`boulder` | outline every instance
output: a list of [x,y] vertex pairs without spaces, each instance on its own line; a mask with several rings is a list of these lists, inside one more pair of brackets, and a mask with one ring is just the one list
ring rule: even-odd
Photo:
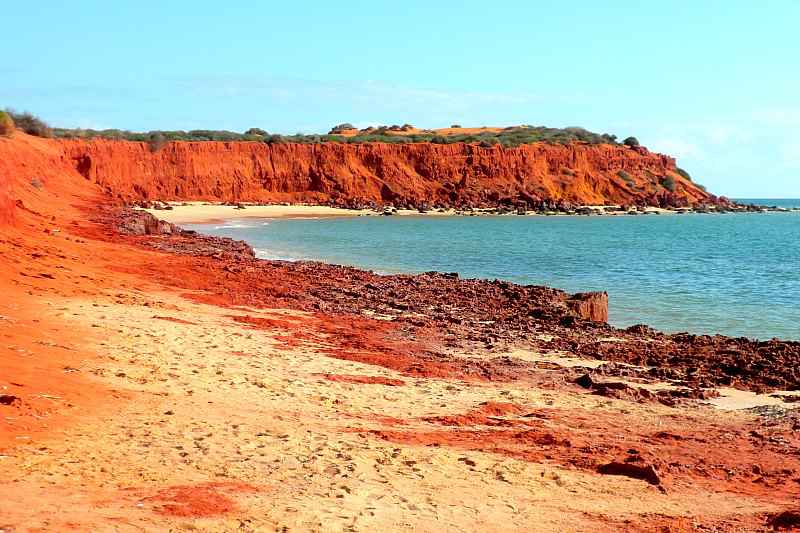
[[577,293],[571,296],[567,301],[567,305],[570,311],[577,317],[597,322],[607,323],[608,319],[608,294],[605,292],[589,292],[585,293]]
[[126,209],[120,215],[118,224],[118,228],[121,233],[128,235],[167,235],[180,234],[181,230],[178,226],[159,219],[153,215],[145,211]]

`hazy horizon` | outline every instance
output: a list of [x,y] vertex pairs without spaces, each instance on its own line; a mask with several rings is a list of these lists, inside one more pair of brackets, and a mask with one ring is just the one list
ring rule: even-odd
[[663,6],[602,5],[583,1],[575,4],[512,2],[488,11],[484,3],[466,1],[457,7],[409,0],[401,8],[370,3],[237,6],[220,7],[209,2],[143,2],[114,6],[94,0],[47,7],[16,3],[5,8],[6,28],[0,39],[8,53],[0,60],[0,106],[31,111],[55,126],[146,131],[158,129],[225,129],[239,132],[255,126],[274,133],[326,132],[336,123],[349,122],[357,126],[410,123],[418,127],[540,125],[551,127],[579,126],[595,132],[637,137],[649,149],[676,157],[678,164],[714,193],[735,198],[800,198],[800,143],[794,135],[800,125],[800,74],[793,68],[796,47],[794,23],[800,16],[800,4],[782,0],[765,7],[742,2],[678,2]]

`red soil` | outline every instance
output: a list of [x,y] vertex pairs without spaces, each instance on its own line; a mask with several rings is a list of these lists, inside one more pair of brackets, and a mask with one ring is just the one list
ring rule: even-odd
[[[668,488],[699,486],[788,502],[800,497],[800,459],[795,452],[800,444],[800,436],[795,433],[792,419],[766,426],[754,425],[742,428],[740,422],[712,420],[712,415],[675,415],[652,420],[616,411],[590,412],[580,409],[528,409],[512,404],[484,404],[464,414],[422,418],[417,420],[431,425],[418,429],[383,429],[366,432],[382,439],[408,445],[458,448],[497,454],[537,463],[548,462],[588,471],[632,477]],[[384,420],[383,425],[397,425]],[[401,424],[410,427],[411,420]],[[435,429],[443,425],[449,429]]]
[[166,316],[154,316],[151,318],[182,324],[191,325],[195,325],[197,323],[186,320],[174,317]]
[[390,386],[404,386],[405,382],[401,380],[397,379],[388,378],[380,376],[351,375],[333,374],[326,374],[317,374],[320,376],[330,381],[336,382],[356,384],[376,384]]
[[421,418],[425,422],[438,425],[458,427],[473,426],[503,426],[507,427],[532,426],[537,424],[537,422],[524,419],[517,419],[507,418],[510,416],[518,416],[524,412],[523,408],[512,403],[496,402],[487,402],[474,409],[464,414],[430,417]]
[[[314,342],[319,340],[317,336],[310,332],[305,325],[306,320],[297,318],[287,319],[282,319],[259,317],[255,317],[247,315],[231,315],[230,318],[237,322],[246,324],[255,329],[261,329],[269,331],[273,333],[273,337],[284,349],[290,349],[298,347],[310,342]],[[222,304],[218,301],[217,305],[230,305],[230,303]],[[202,296],[198,299],[206,300],[206,297]]]
[[[287,268],[270,264],[269,277],[257,264],[157,252],[140,247],[150,240],[119,236],[109,225],[92,221],[111,192],[124,198],[149,197],[150,193],[201,195],[214,192],[200,179],[195,186],[178,178],[195,176],[166,170],[167,181],[153,180],[153,190],[140,188],[134,162],[141,156],[144,170],[165,164],[170,154],[182,165],[198,164],[198,171],[243,177],[217,185],[221,197],[252,189],[251,175],[238,173],[221,154],[229,149],[240,168],[253,168],[259,157],[245,161],[246,145],[202,144],[218,161],[205,167],[175,144],[152,156],[137,154],[137,143],[61,143],[17,135],[0,141],[0,313],[0,418],[0,448],[45,437],[83,411],[96,413],[122,399],[120,394],[101,387],[75,370],[92,355],[78,349],[88,334],[103,335],[101,331],[87,331],[55,316],[44,301],[64,296],[123,302],[152,288],[174,287],[198,300],[227,306],[288,307],[309,311],[309,300],[320,307],[308,317],[295,319],[238,316],[234,319],[261,328],[284,331],[288,342],[314,342],[334,357],[379,365],[412,377],[437,377],[488,381],[514,379],[531,370],[502,358],[466,360],[432,349],[443,342],[433,327],[414,330],[404,321],[384,322],[346,312],[309,292],[311,275],[319,277],[319,266]],[[710,415],[685,413],[649,418],[617,411],[590,412],[579,410],[529,409],[513,404],[489,403],[464,413],[402,421],[386,417],[371,418],[389,428],[365,432],[393,442],[481,451],[537,462],[550,462],[593,472],[625,473],[618,465],[637,465],[626,472],[641,477],[651,466],[666,490],[697,485],[751,496],[791,507],[800,495],[800,421],[790,417],[717,420]],[[148,497],[162,513],[177,516],[208,516],[235,511],[234,494],[255,490],[245,485],[204,484],[169,488]],[[659,345],[646,344],[652,333],[625,333],[647,345],[646,349],[633,342],[619,345],[620,361],[643,353],[654,358],[663,344],[676,353],[689,353],[673,337],[657,336]],[[605,334],[604,325],[584,325],[569,338],[574,345],[552,345],[576,353],[596,347],[581,341],[586,334]],[[558,147],[587,165],[602,147]],[[342,295],[355,276],[374,283],[370,273],[350,273],[327,288]],[[545,164],[531,159],[537,147],[516,151],[507,164]],[[631,165],[662,156],[609,155],[605,163],[611,169],[619,156]],[[383,147],[354,149],[355,164],[366,154],[377,158]],[[705,339],[710,362],[717,344],[734,340]],[[104,191],[75,172],[76,166],[93,180],[107,180]],[[487,287],[463,283],[458,286],[477,295]],[[118,174],[98,175],[99,161]],[[288,195],[293,184],[269,186]],[[497,332],[512,320],[506,317],[491,327]],[[774,518],[776,526],[795,519],[789,515]],[[403,175],[387,167],[385,177],[395,179]],[[132,178],[117,190],[112,180]],[[530,311],[548,311],[535,300]],[[777,346],[791,356],[792,344]],[[264,148],[256,145],[248,155],[260,154]],[[447,146],[435,149],[465,150],[469,147]],[[314,164],[321,164],[329,154],[319,154]],[[657,358],[663,372],[673,367]],[[752,348],[737,340],[746,355]],[[181,182],[184,189],[163,187]],[[756,378],[743,373],[742,383]],[[568,325],[557,331],[569,336]],[[496,288],[517,295],[513,288]]]
[[[428,346],[423,339],[409,340],[403,335],[398,324],[356,316],[333,316],[323,313],[316,313],[313,318],[288,320],[247,316],[231,316],[234,320],[273,332],[277,330],[286,332],[274,336],[284,347],[291,348],[307,343],[315,344],[318,350],[334,358],[380,366],[416,378],[460,379],[486,381],[517,379],[498,365],[488,365],[458,357],[446,357],[428,350]],[[229,291],[223,294],[186,295],[206,302],[211,301],[217,305],[234,306],[238,304],[237,292]],[[183,276],[180,281],[185,282],[190,279],[195,283],[201,280],[193,276]],[[198,272],[213,276],[213,270],[206,266]],[[269,283],[273,278],[259,277],[254,283]],[[239,295],[254,290],[258,291],[258,285],[250,286]],[[235,283],[231,278],[228,288]]]
[[155,511],[160,514],[178,517],[208,517],[226,514],[237,510],[237,506],[232,496],[236,494],[258,492],[255,487],[243,483],[233,482],[211,482],[198,485],[185,485],[172,487],[164,489],[149,497],[143,499],[143,501],[155,504]]
[[29,289],[11,286],[5,276],[0,275],[0,290],[4,297],[0,302],[0,395],[3,399],[0,403],[0,452],[19,444],[28,444],[39,441],[81,413],[100,411],[126,395],[119,392],[105,389],[89,379],[79,369],[88,356],[81,347],[90,332],[59,320],[40,318],[45,310],[29,300],[30,287],[39,287],[46,278],[30,279]]
[[11,139],[0,138],[0,296],[0,394],[19,398],[7,404],[0,404],[0,449],[41,440],[82,412],[97,412],[114,404],[123,394],[100,387],[80,371],[81,363],[94,356],[83,349],[85,340],[103,333],[56,316],[57,305],[43,303],[59,296],[86,296],[102,299],[107,288],[124,284],[127,280],[116,280],[89,258],[96,258],[109,251],[71,235],[70,228],[85,216],[72,203],[98,201],[102,196],[99,191],[75,178],[77,174],[61,161],[62,152],[50,142],[16,133]]

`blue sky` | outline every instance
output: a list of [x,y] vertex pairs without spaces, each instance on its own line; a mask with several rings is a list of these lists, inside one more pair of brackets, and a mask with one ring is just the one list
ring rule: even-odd
[[594,131],[636,136],[649,148],[676,156],[680,165],[714,192],[735,197],[800,197],[800,48],[796,29],[800,8],[797,1],[609,2],[438,2],[407,0],[400,2],[150,2],[71,1],[11,2],[3,8],[3,31],[0,37],[0,106],[34,111],[55,126],[133,129],[228,129],[242,131],[254,125],[275,133],[325,132],[334,124],[347,121],[357,125],[409,123],[423,127],[529,124],[559,127],[582,126]]

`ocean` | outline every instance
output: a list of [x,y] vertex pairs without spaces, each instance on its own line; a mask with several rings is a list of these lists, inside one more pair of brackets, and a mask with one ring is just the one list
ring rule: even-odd
[[[550,217],[487,216],[481,217],[367,217],[306,219],[234,220],[219,224],[191,225],[192,230],[247,240],[262,258],[296,260],[316,260],[359,267],[386,273],[437,271],[457,272],[463,277],[502,279],[524,284],[546,285],[572,292],[604,290],[610,294],[610,323],[622,327],[643,323],[667,332],[715,333],[763,339],[776,338],[800,340],[800,212],[756,214],[709,214],[585,217],[558,216]],[[757,200],[758,204],[800,208],[800,201]]]

